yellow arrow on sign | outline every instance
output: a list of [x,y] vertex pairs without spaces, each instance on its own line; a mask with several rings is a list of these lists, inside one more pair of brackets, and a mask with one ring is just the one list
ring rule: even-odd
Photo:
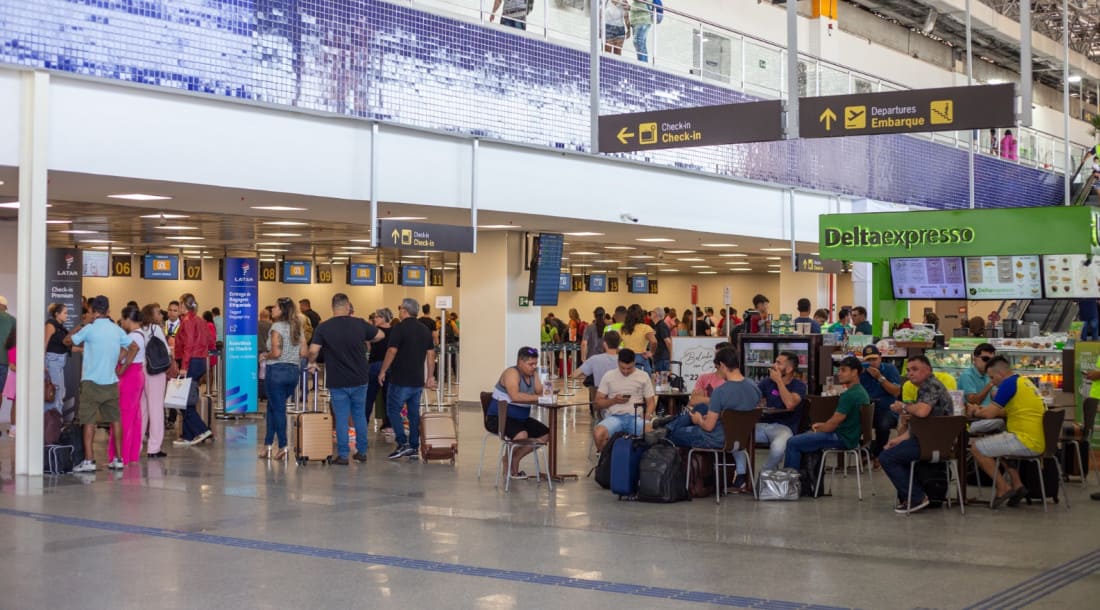
[[831,131],[832,122],[836,120],[837,116],[830,108],[826,108],[822,113],[819,118],[819,122],[823,122],[827,131]]
[[395,228],[391,235],[392,240],[395,244],[399,243],[400,236],[400,232],[396,229]]
[[635,136],[635,132],[628,132],[626,126],[620,129],[617,135],[617,137],[621,144],[628,144],[628,139]]

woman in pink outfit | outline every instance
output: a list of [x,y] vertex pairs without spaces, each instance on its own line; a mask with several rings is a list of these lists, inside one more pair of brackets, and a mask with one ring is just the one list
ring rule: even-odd
[[[164,400],[167,378],[178,376],[178,370],[174,360],[169,371],[153,375],[144,368],[144,385],[140,400],[140,406],[142,431],[147,434],[147,457],[152,458],[167,457],[162,448],[165,427],[164,422]],[[142,321],[140,330],[146,347],[154,339],[161,340],[167,347],[167,338],[162,328],[162,315],[158,304],[150,304],[142,308],[141,315]]]
[[[135,307],[127,306],[122,311],[120,324],[137,346],[136,352],[128,363],[125,357],[119,365],[119,405],[121,436],[121,459],[124,464],[140,462],[142,439],[142,424],[141,399],[145,383],[144,363],[145,359],[145,337],[141,330],[141,311]],[[108,458],[113,461],[115,457],[115,442],[112,433],[108,447]]]

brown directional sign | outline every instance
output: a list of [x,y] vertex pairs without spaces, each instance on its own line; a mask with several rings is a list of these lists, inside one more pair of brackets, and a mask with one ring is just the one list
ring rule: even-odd
[[783,139],[782,118],[782,103],[776,100],[614,115],[599,116],[599,150],[606,153],[717,145],[778,140]]
[[1015,104],[1015,85],[1002,84],[913,90],[890,92],[802,98],[799,103],[799,135],[803,138],[820,138],[844,136],[964,130],[1014,126],[1016,117]]

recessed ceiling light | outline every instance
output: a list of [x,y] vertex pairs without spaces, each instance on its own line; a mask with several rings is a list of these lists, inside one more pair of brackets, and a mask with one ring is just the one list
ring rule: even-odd
[[593,265],[585,263],[577,263],[570,266],[577,267],[592,267]]
[[393,216],[391,217],[386,217],[381,220],[406,221],[424,220],[428,217],[416,216]]
[[362,246],[342,246],[341,249],[344,250],[367,250],[371,249],[370,247]]
[[47,224],[71,224],[73,220],[67,220],[58,219],[54,220],[46,220]]
[[355,243],[371,243],[371,239],[352,239],[348,242]]
[[750,272],[753,270],[752,269],[745,267],[743,268],[732,268],[727,271],[736,272]]
[[614,263],[619,262],[615,259],[597,259],[593,262],[602,263]]
[[685,262],[703,262],[707,259],[701,258],[679,258],[676,260],[680,261]]
[[708,265],[692,265],[691,268],[700,269],[708,269],[712,266]]
[[785,252],[790,251],[790,248],[784,247],[774,247],[770,248],[761,248],[760,250],[763,252]]
[[700,271],[699,274],[708,274],[706,275],[713,274],[717,274],[717,272],[715,271]]
[[152,219],[181,219],[188,218],[188,215],[163,213],[164,214],[154,214],[142,215],[141,218]]
[[284,248],[260,248],[256,251],[261,252],[287,252],[288,250]]
[[304,226],[308,224],[307,222],[299,221],[288,221],[283,220],[279,221],[266,221],[261,224],[267,225],[278,226]]
[[522,228],[518,225],[500,224],[488,224],[486,225],[478,225],[478,229],[513,229]]
[[666,252],[670,254],[687,254],[694,253],[697,251],[693,250],[667,250]]
[[664,269],[661,271],[668,272],[677,272],[680,270],[672,268],[667,268],[669,269]]
[[198,230],[200,227],[181,225],[164,225],[160,226],[154,227],[154,229],[161,230]]
[[581,255],[585,256],[592,255],[596,255],[599,253],[587,251],[576,251],[578,252],[573,252],[574,255]]
[[632,255],[628,258],[641,260],[644,259],[651,259],[655,258],[654,256],[650,255]]
[[299,237],[302,235],[297,233],[266,233],[262,236],[269,237]]
[[769,264],[768,267],[771,268],[781,268],[782,266],[778,264]]
[[606,272],[608,271],[600,269],[602,270],[590,270],[590,273],[608,273]]
[[96,239],[89,239],[85,240],[80,240],[84,243],[90,243],[107,244],[116,243],[112,240]]
[[783,260],[784,257],[774,256],[768,256],[770,257],[765,257],[765,260]]
[[619,269],[622,270],[635,270],[640,268],[633,266],[632,266],[620,266]]
[[275,205],[273,206],[250,206],[251,209],[259,210],[272,211],[307,211],[307,208],[288,206],[281,206]]
[[737,244],[729,243],[702,243],[701,245],[705,247],[737,247]]
[[735,261],[728,261],[724,264],[731,265],[749,265],[750,263],[749,261],[739,260]]
[[411,259],[425,259],[429,257],[426,255],[404,255],[403,259],[404,258]]
[[811,252],[810,254],[813,256],[819,256],[820,254],[820,252]]
[[287,245],[291,244],[288,242],[258,242],[254,245],[280,246]]
[[769,270],[768,273],[773,274],[778,274],[782,272],[779,270]]
[[741,253],[721,253],[717,255],[720,257],[747,257],[748,255],[749,254]]
[[[0,203],[0,208],[9,209],[20,209],[20,201],[12,201],[10,202]],[[48,208],[53,207],[52,204],[47,204],[46,207]]]
[[636,242],[637,241],[652,243],[674,242],[676,240],[669,238],[663,238],[657,237],[659,238],[636,238]]
[[625,246],[614,245],[610,246],[606,246],[603,248],[610,250],[635,250],[637,247],[629,246]]
[[166,236],[165,239],[174,240],[203,240],[205,237],[197,236]]
[[669,263],[661,262],[647,262],[646,265],[655,266],[667,266],[668,264]]
[[187,255],[198,255],[202,254],[202,250],[183,250],[182,252]]
[[606,234],[597,232],[567,232],[563,234],[565,235],[579,237],[598,236],[602,236]]
[[60,231],[60,233],[77,235],[84,234],[95,234],[99,232],[97,231],[91,230],[72,229]]
[[154,195],[138,193],[130,193],[128,194],[120,194],[108,195],[109,198],[138,201],[154,201],[169,200],[173,198],[169,196]]

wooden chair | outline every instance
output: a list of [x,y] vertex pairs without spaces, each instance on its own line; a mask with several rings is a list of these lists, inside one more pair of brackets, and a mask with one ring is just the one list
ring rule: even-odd
[[[1048,459],[1054,460],[1058,473],[1058,489],[1065,502],[1066,510],[1070,509],[1068,495],[1064,493],[1065,488],[1062,469],[1061,458],[1057,452],[1065,414],[1064,410],[1049,410],[1043,413],[1043,428],[1045,440],[1045,451],[1039,456],[1024,458],[1011,457],[1006,459],[1014,459],[1020,462],[1032,462],[1037,465],[1044,512],[1047,511],[1046,489],[1042,469],[1044,461]],[[999,466],[1002,458],[998,457],[995,461],[994,473],[999,473]],[[991,508],[997,495],[994,491],[990,503]]]
[[[715,474],[715,492],[716,504],[720,502],[720,497],[727,487],[726,469],[729,465],[729,458],[739,453],[745,453],[749,462],[747,473],[755,496],[754,456],[755,450],[755,425],[759,420],[761,412],[758,408],[750,411],[723,410],[719,422],[723,429],[725,442],[722,448],[693,447],[689,449],[687,460],[690,465],[692,453],[707,452],[714,454]],[[690,489],[691,467],[687,471],[686,489]],[[721,476],[718,475],[721,468]]]
[[922,418],[912,418],[909,423],[911,434],[918,438],[921,451],[920,459],[910,463],[910,474],[907,501],[911,506],[913,481],[917,462],[942,463],[947,465],[948,486],[954,476],[961,514],[965,514],[965,504],[958,476],[958,461],[962,456],[956,455],[960,436],[965,432],[967,421],[966,416],[934,416]]

